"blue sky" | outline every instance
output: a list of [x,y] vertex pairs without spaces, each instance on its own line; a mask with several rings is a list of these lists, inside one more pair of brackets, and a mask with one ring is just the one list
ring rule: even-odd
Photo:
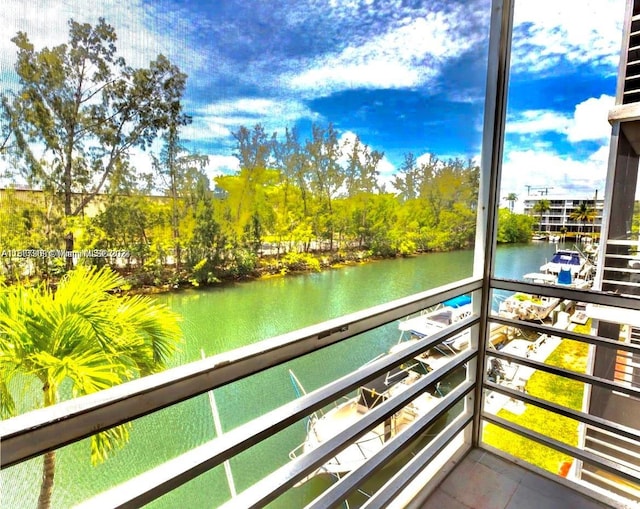
[[[232,131],[261,122],[271,132],[297,126],[304,137],[311,123],[334,124],[346,144],[357,133],[364,143],[386,154],[380,166],[382,180],[388,182],[408,151],[422,157],[431,152],[441,157],[479,158],[480,150],[490,1],[482,0],[395,1],[391,0],[284,0],[279,2],[226,0],[93,1],[75,0],[4,0],[0,20],[0,70],[3,88],[17,83],[12,69],[16,51],[9,39],[19,30],[26,31],[37,48],[66,41],[68,18],[94,23],[103,15],[119,34],[118,50],[132,66],[143,66],[161,52],[189,75],[184,105],[194,122],[181,133],[190,148],[210,156],[209,175],[235,170]],[[554,191],[592,195],[596,188],[603,192],[610,131],[605,115],[614,102],[616,74],[619,57],[624,0],[520,0],[516,2],[511,82],[502,192],[526,196],[525,186],[554,186]],[[140,167],[149,163],[146,154],[134,154],[134,160]]]

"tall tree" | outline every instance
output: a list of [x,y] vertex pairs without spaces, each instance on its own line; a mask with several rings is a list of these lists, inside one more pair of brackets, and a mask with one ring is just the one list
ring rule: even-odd
[[333,201],[345,181],[345,173],[339,162],[342,153],[335,128],[330,123],[326,129],[314,123],[312,127],[312,135],[311,140],[307,140],[305,148],[310,175],[311,185],[317,196],[319,207],[319,213],[316,217],[316,235],[323,235],[329,239],[329,249],[333,250],[334,234],[334,222]]
[[[61,281],[55,293],[45,285],[29,288],[18,285],[0,290],[0,414],[5,418],[15,414],[16,408],[10,389],[13,377],[18,375],[35,378],[42,387],[43,406],[53,405],[61,399],[60,390],[63,382],[70,382],[73,397],[94,393],[138,376],[143,376],[164,369],[176,349],[180,333],[177,316],[162,305],[156,304],[146,297],[117,297],[111,293],[124,282],[108,269],[96,270],[80,266]],[[91,437],[91,458],[94,463],[103,461],[114,448],[124,445],[128,438],[128,426],[120,426]],[[39,508],[50,508],[54,482],[56,451],[44,454],[42,482],[38,503]]]
[[550,201],[546,199],[542,199],[537,201],[532,210],[535,214],[536,212],[539,216],[539,224],[538,226],[540,231],[542,231],[542,223],[543,215],[550,210]]
[[182,114],[178,103],[175,111],[172,111],[168,128],[163,135],[164,145],[159,158],[153,157],[153,165],[164,185],[164,192],[169,195],[171,206],[171,225],[173,244],[173,255],[176,270],[180,269],[182,257],[182,236],[180,230],[181,221],[188,215],[189,195],[193,194],[193,186],[200,176],[196,175],[201,173],[208,162],[208,157],[188,153],[185,148],[180,142],[178,127],[190,123],[190,118]]
[[[186,77],[161,54],[145,69],[132,69],[116,52],[116,32],[102,17],[96,26],[69,21],[69,42],[37,51],[25,32],[19,32],[12,40],[18,48],[16,69],[20,82],[20,88],[10,109],[5,108],[4,115],[13,115],[9,121],[18,138],[37,143],[45,149],[41,157],[32,157],[31,145],[18,147],[27,164],[27,177],[31,183],[63,197],[65,217],[77,216],[100,191],[122,162],[127,160],[131,147],[147,148],[160,130],[166,127],[184,91]],[[73,232],[69,229],[66,234],[66,250],[73,250]],[[74,202],[74,193],[81,193],[81,198]]]
[[357,135],[352,142],[347,142],[343,148],[347,153],[347,163],[345,171],[345,185],[349,199],[355,206],[354,215],[360,247],[370,242],[370,230],[369,213],[373,203],[373,194],[379,190],[378,181],[378,166],[383,157],[383,153],[372,149],[362,143]]
[[585,222],[591,223],[595,220],[596,212],[594,208],[591,208],[587,202],[580,202],[577,208],[574,209],[570,214],[570,218],[580,223],[580,230],[582,230]]
[[404,160],[396,175],[395,174],[393,185],[399,191],[401,200],[404,201],[408,201],[417,198],[421,185],[420,172],[418,163],[413,153],[409,152],[404,154]]
[[510,212],[512,212],[513,214],[514,205],[518,198],[517,194],[512,192],[508,194],[505,198],[505,200],[509,202],[510,208]]
[[307,220],[309,195],[308,184],[308,179],[305,171],[307,167],[296,129],[286,129],[284,141],[275,141],[273,146],[274,167],[279,170],[279,185],[276,193],[272,194],[276,216],[276,234],[278,239],[277,252],[279,254],[283,236],[287,236],[288,240],[291,241],[291,236],[296,226],[302,222]]
[[275,133],[269,137],[261,124],[257,124],[252,131],[242,126],[234,135],[237,142],[235,155],[238,159],[240,165],[239,180],[239,195],[233,211],[238,236],[257,254],[260,247],[265,224],[272,212],[266,203],[266,187],[275,180],[275,172],[268,170],[272,160],[272,152],[276,137]]

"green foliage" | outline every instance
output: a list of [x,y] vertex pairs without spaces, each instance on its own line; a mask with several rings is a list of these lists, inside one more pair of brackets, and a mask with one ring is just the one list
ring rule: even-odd
[[512,213],[509,209],[504,208],[499,210],[498,215],[498,222],[497,243],[509,243],[528,242],[531,237],[531,232],[536,220],[528,215]]
[[310,271],[319,272],[321,269],[320,261],[315,257],[308,253],[289,252],[281,259],[281,263],[286,272],[293,271]]
[[550,210],[550,201],[545,199],[538,200],[531,210],[539,216],[538,229],[541,230],[542,228],[542,221],[544,214]]
[[[482,439],[487,443],[526,461],[556,474],[563,461],[571,461],[571,457],[491,424],[486,424]],[[578,421],[545,410],[529,404],[521,415],[514,414],[505,409],[499,410],[498,415],[510,421],[546,435],[556,440],[575,446],[578,442]],[[540,371],[536,371],[527,382],[526,389],[530,395],[576,410],[581,410],[583,398],[583,383]],[[551,365],[561,367],[584,374],[589,345],[571,340],[564,340],[545,362]]]
[[210,259],[204,258],[194,265],[192,269],[192,275],[190,279],[191,284],[197,287],[203,284],[211,284],[219,282],[219,279],[215,276],[216,272],[215,267]]
[[570,217],[571,219],[580,223],[579,229],[581,230],[585,223],[593,223],[597,215],[595,209],[591,208],[586,202],[581,202],[576,209],[571,212]]
[[[268,134],[259,125],[250,130],[242,127],[236,134],[238,158],[241,166],[236,173],[216,177],[213,191],[203,169],[205,159],[184,154],[176,132],[165,135],[165,147],[156,163],[157,174],[164,183],[165,196],[152,197],[124,179],[114,180],[110,188],[114,194],[100,197],[92,217],[66,217],[64,228],[72,231],[79,247],[119,250],[129,253],[127,258],[95,260],[91,263],[106,264],[126,273],[132,286],[151,285],[210,284],[226,278],[246,277],[258,273],[260,256],[291,257],[282,266],[284,270],[317,270],[317,257],[302,259],[289,253],[325,253],[328,265],[338,252],[366,252],[383,257],[410,256],[417,252],[458,249],[470,246],[475,236],[478,168],[459,160],[441,161],[434,156],[420,165],[408,156],[405,171],[396,178],[406,191],[397,196],[378,187],[376,178],[382,154],[370,149],[357,138],[346,145],[339,145],[334,128],[314,126],[311,139],[300,142],[295,131],[286,131],[284,140]],[[517,241],[521,230],[526,229],[526,219],[520,218],[501,235],[501,241]],[[39,236],[51,224],[39,219],[34,230]],[[24,234],[12,233],[18,247],[24,240]],[[130,169],[125,163],[119,176],[124,177]],[[59,202],[48,209],[63,212]],[[12,227],[19,228],[21,223],[10,217]],[[44,217],[40,206],[36,217]],[[17,215],[21,208],[11,207]]]
[[[69,43],[37,50],[24,32],[19,32],[12,40],[17,49],[16,71],[19,78],[19,88],[14,96],[2,95],[3,124],[14,143],[11,153],[19,160],[18,169],[29,182],[62,199],[61,207],[65,218],[81,215],[89,203],[110,184],[131,182],[134,177],[128,164],[129,150],[133,147],[148,148],[160,131],[170,125],[170,120],[177,120],[173,112],[180,111],[180,100],[186,85],[186,77],[162,55],[150,63],[149,68],[137,69],[127,66],[123,58],[117,56],[115,30],[102,17],[95,26],[69,20]],[[67,229],[64,236],[66,251],[74,249],[73,230]],[[34,157],[31,144],[37,144],[45,150],[41,157]]]
[[[124,281],[108,268],[99,269],[79,267],[66,275],[58,284],[55,292],[45,284],[33,287],[18,284],[0,289],[0,417],[6,418],[16,414],[16,405],[12,391],[14,378],[24,377],[37,381],[41,388],[43,406],[53,405],[59,402],[62,384],[70,385],[72,397],[91,394],[134,378],[163,370],[175,352],[181,335],[177,314],[143,296],[119,297],[116,293]],[[125,444],[129,436],[129,426],[119,426],[91,437],[91,459],[94,464],[105,460],[111,453]],[[55,450],[45,454],[39,507],[49,507],[54,477],[53,469]]]
[[504,199],[509,202],[509,209],[512,213],[513,211],[514,205],[518,198],[517,194],[512,192],[507,195]]

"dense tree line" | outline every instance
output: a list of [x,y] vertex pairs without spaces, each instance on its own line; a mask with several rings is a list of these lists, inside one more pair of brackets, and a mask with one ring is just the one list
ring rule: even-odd
[[[24,248],[48,252],[56,248],[68,253],[96,250],[89,263],[107,264],[129,274],[137,284],[203,283],[265,271],[274,272],[315,268],[350,258],[404,256],[419,252],[467,248],[474,240],[479,169],[469,161],[439,159],[434,155],[420,161],[409,152],[388,188],[380,183],[380,165],[384,154],[367,146],[358,137],[343,142],[333,125],[314,124],[304,139],[295,128],[269,134],[261,124],[239,128],[234,134],[239,171],[210,180],[205,173],[208,158],[185,150],[180,138],[180,128],[190,122],[181,104],[188,77],[160,54],[147,68],[133,69],[116,53],[116,31],[102,19],[96,26],[69,21],[69,43],[37,51],[24,32],[13,38],[17,51],[19,90],[1,94],[0,155],[8,163],[13,176],[35,192],[5,189],[2,194],[0,240],[4,273],[11,278],[29,273],[58,276],[73,266],[72,258],[55,256],[24,257]],[[149,151],[161,141],[162,150],[151,151],[149,168],[136,168],[131,161],[132,149]],[[501,240],[524,240],[523,232],[512,233],[528,225],[508,226]],[[128,254],[103,257],[103,250]]]
[[[420,252],[466,248],[473,242],[476,218],[476,202],[479,168],[461,160],[442,161],[433,156],[421,164],[409,153],[393,184],[401,193],[387,191],[379,182],[379,164],[383,156],[357,139],[341,144],[334,126],[313,125],[309,138],[302,140],[295,129],[268,134],[260,124],[252,128],[240,127],[235,134],[239,171],[209,180],[205,171],[206,157],[189,154],[181,145],[179,137],[168,128],[163,136],[164,148],[153,163],[153,173],[147,178],[110,179],[108,192],[96,196],[90,211],[84,193],[71,193],[71,206],[84,205],[75,216],[66,216],[61,193],[4,191],[2,213],[2,245],[5,250],[65,248],[68,231],[73,235],[75,251],[103,250],[128,252],[129,257],[91,258],[91,263],[107,263],[138,278],[137,282],[149,284],[192,282],[197,284],[264,271],[283,272],[288,270],[311,269],[352,258],[375,256],[405,256]],[[2,259],[6,269],[23,269],[26,263],[43,275],[66,269],[59,258],[23,259],[5,255]]]

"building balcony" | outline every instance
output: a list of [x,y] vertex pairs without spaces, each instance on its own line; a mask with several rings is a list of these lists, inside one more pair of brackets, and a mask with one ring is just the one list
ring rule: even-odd
[[[488,304],[507,292],[520,292],[563,302],[564,325],[577,305],[604,307],[640,314],[639,300],[571,288],[539,285],[507,280],[471,278],[436,290],[431,290],[143,378],[98,393],[18,416],[0,424],[3,469],[124,423],[189,402],[224,385],[261,383],[264,370],[286,367],[321,350],[330,362],[332,348],[345,341],[356,341],[364,333],[413,317],[462,296],[471,297],[471,313],[427,336],[407,326],[412,338],[342,377],[305,394],[156,465],[102,493],[92,494],[80,507],[139,507],[164,496],[179,496],[181,486],[222,467],[231,483],[234,469],[227,462],[247,455],[261,458],[258,448],[278,437],[280,466],[259,479],[246,481],[221,505],[225,508],[275,506],[332,507],[341,503],[366,507],[508,508],[545,507],[630,507],[640,499],[640,464],[631,448],[622,456],[616,443],[633,443],[640,438],[636,420],[618,417],[640,407],[640,390],[634,378],[622,380],[619,369],[609,372],[586,366],[580,371],[563,368],[539,353],[567,341],[594,349],[629,355],[632,368],[640,351],[638,343],[618,340],[624,324],[616,324],[616,340],[592,324],[590,334],[523,320],[515,315],[499,314]],[[347,427],[338,425],[313,447],[294,453],[298,444],[280,433],[328,414],[346,402],[353,405],[360,389],[394,370],[410,370],[418,364],[425,369],[411,372],[412,382],[393,392],[384,390],[380,402],[358,411]],[[526,385],[535,372],[574,383],[573,392],[582,402],[581,408],[567,406],[559,393],[540,394]],[[531,408],[572,423],[574,439],[564,436],[553,426],[519,422],[517,416]],[[594,390],[620,395],[617,413],[600,414],[592,407]],[[535,447],[567,459],[545,469],[533,464],[527,450]],[[331,480],[323,491],[310,497],[299,484],[317,473]],[[194,415],[193,422],[172,422],[176,434],[205,424]],[[610,437],[608,449],[593,447],[594,430]],[[329,476],[330,465],[344,463],[350,455],[354,465]],[[505,370],[498,378],[491,370],[497,358]],[[418,401],[428,393],[430,405],[420,411]],[[495,443],[501,444],[525,443],[515,451]],[[399,415],[407,421],[399,429]]]
[[558,508],[604,509],[609,506],[586,496],[579,492],[538,473],[528,468],[524,468],[511,461],[480,448],[474,448],[468,453],[436,488],[421,507],[443,509],[454,509],[489,508],[497,509]]

